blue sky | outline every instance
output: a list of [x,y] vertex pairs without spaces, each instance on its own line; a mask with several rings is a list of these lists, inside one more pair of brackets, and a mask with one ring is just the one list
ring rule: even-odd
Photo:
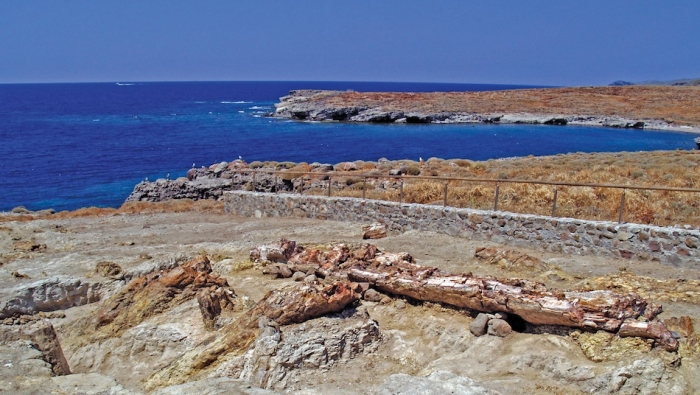
[[223,80],[335,80],[536,84],[541,85],[603,85],[619,79],[637,81],[700,77],[700,0],[660,1],[589,0],[583,1],[496,0],[472,1],[356,0],[352,1],[282,0],[233,1],[144,1],[0,0],[0,83],[47,82]]

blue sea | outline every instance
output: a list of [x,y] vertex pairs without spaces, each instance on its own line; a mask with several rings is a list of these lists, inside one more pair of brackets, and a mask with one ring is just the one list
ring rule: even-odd
[[681,133],[560,126],[494,125],[390,125],[296,122],[265,117],[278,99],[293,89],[335,89],[339,90],[424,92],[429,91],[470,91],[521,88],[526,86],[454,84],[336,82],[149,82],[141,83],[27,84],[0,84],[0,212],[22,205],[32,210],[46,209],[69,210],[88,206],[119,207],[136,184],[145,179],[183,176],[189,168],[243,157],[245,161],[263,160],[336,163],[349,160],[412,159],[435,157],[481,159],[576,152],[622,151],[694,148],[693,136]]

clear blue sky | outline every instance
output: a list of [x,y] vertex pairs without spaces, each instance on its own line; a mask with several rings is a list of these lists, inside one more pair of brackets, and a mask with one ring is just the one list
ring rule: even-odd
[[540,84],[545,85],[601,85],[620,79],[635,81],[700,77],[700,1],[592,0],[576,1],[504,0],[462,1],[364,0],[342,1],[323,0],[189,1],[132,0],[92,1],[0,0],[0,83],[51,82],[219,80],[333,80]]

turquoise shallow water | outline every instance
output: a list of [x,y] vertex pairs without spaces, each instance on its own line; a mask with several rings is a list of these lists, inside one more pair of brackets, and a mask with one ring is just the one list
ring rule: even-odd
[[439,84],[328,82],[182,82],[178,83],[90,84],[46,84],[0,85],[0,212],[21,205],[36,210],[50,207],[59,210],[89,206],[114,207],[121,205],[136,183],[146,178],[181,177],[192,165],[201,166],[242,157],[246,160],[279,160],[337,163],[345,160],[412,159],[431,157],[481,159],[576,152],[621,151],[694,148],[693,136],[689,134],[567,126],[487,125],[388,125],[331,123],[305,123],[267,118],[262,115],[272,110],[275,101],[290,90],[303,88],[352,89],[360,91],[445,91],[505,89],[517,86]]

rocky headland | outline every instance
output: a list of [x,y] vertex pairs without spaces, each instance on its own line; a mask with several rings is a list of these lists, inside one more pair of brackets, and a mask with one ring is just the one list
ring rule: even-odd
[[307,121],[330,121],[392,123],[493,123],[602,126],[608,127],[700,132],[700,113],[696,110],[700,104],[700,88],[695,86],[612,86],[608,87],[592,87],[512,90],[479,92],[415,93],[365,93],[350,91],[297,90],[280,99],[272,116]]

